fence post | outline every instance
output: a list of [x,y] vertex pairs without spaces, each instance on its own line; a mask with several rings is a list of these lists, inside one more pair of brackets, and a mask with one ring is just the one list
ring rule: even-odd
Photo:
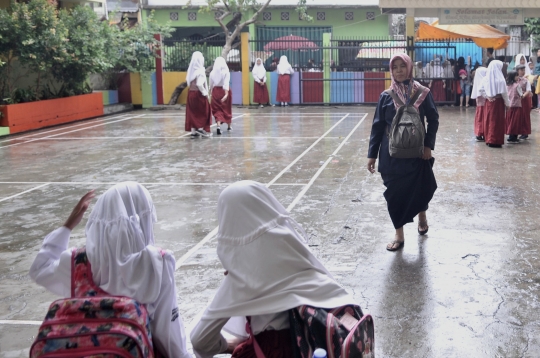
[[243,105],[250,105],[250,76],[249,67],[250,63],[249,58],[249,32],[242,32],[241,35],[241,60],[242,82],[242,101]]
[[331,85],[330,81],[328,81],[331,77],[331,48],[330,50],[331,44],[331,33],[323,33],[323,79],[326,81],[323,81],[324,91],[323,90],[324,98],[324,103],[330,103]]
[[407,53],[414,63],[415,60],[415,53],[414,49],[415,35],[415,20],[414,13],[415,9],[407,8],[406,19],[406,27],[407,49]]
[[154,37],[159,43],[158,48],[154,50],[157,56],[155,59],[156,75],[156,89],[157,105],[164,105],[163,77],[163,46],[161,34],[155,34]]

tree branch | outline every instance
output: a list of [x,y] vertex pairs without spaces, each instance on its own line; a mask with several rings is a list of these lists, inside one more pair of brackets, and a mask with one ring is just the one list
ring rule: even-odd
[[271,1],[272,0],[267,0],[265,4],[263,4],[259,10],[248,20],[241,25],[243,25],[242,27],[249,25],[255,22],[262,11],[263,11],[267,8]]
[[228,16],[230,13],[231,12],[227,11],[220,16],[215,18],[216,20],[224,31],[226,37],[227,36],[229,35],[229,31],[227,27],[223,22],[223,21],[227,15]]

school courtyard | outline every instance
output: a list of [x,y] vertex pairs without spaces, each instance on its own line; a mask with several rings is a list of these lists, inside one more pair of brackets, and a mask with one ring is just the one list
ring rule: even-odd
[[[540,185],[540,156],[539,115],[533,112],[533,133],[529,140],[495,150],[473,140],[474,108],[441,107],[439,131],[434,156],[438,188],[428,210],[429,235],[418,237],[415,223],[405,226],[405,249],[394,254],[384,249],[395,233],[383,197],[384,188],[380,175],[366,171],[366,156],[374,107],[360,106],[233,108],[233,131],[214,137],[190,139],[184,130],[184,110],[136,111],[0,138],[0,357],[26,357],[39,325],[55,296],[33,283],[26,274],[46,234],[62,225],[79,198],[91,188],[100,194],[115,183],[132,179],[145,185],[152,195],[159,216],[155,231],[157,245],[175,251],[179,306],[188,334],[212,298],[224,274],[216,254],[217,196],[230,183],[248,178],[266,184],[306,231],[313,251],[376,322],[376,357],[540,357]],[[71,246],[83,245],[86,216],[72,234]]]

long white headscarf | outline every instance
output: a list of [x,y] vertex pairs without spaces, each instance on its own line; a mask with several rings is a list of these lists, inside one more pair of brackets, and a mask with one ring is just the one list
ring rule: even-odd
[[278,74],[289,74],[289,69],[292,68],[289,62],[288,61],[287,56],[283,55],[280,58],[280,60],[278,66],[277,65]]
[[194,80],[201,74],[205,74],[204,59],[204,58],[201,52],[197,51],[193,53],[190,64],[187,71],[186,80],[188,84],[188,85]]
[[480,90],[482,85],[482,81],[483,81],[487,73],[487,68],[483,67],[478,67],[475,72],[474,82],[473,85],[471,97],[473,99],[475,99],[482,96],[481,95]]
[[215,60],[212,71],[211,70],[210,77],[212,83],[217,84],[221,84],[224,80],[229,71],[226,61],[223,57],[217,57]]
[[303,233],[302,229],[289,215],[285,208],[279,203],[270,190],[263,185],[253,181],[242,181],[231,185],[222,192],[218,200],[218,218],[219,224],[217,252],[223,266],[228,272],[218,290],[215,297],[203,315],[202,320],[239,316],[258,315],[282,312],[304,304],[318,307],[331,308],[354,303],[353,298],[336,282],[328,271],[311,252],[298,230]]
[[517,56],[516,54],[515,65],[516,67],[521,64],[521,60],[522,58],[525,59],[525,75],[527,75],[531,74],[531,70],[530,69],[527,61],[524,55],[525,54],[518,54]]
[[156,301],[160,292],[163,268],[163,260],[159,250],[154,245],[153,224],[157,219],[155,209],[149,192],[140,184],[133,182],[125,182],[116,185],[107,190],[97,201],[91,213],[86,226],[86,249],[96,283],[109,294],[131,297],[142,303],[151,303]]
[[[266,70],[264,66],[264,64],[261,58],[257,58],[255,61],[255,63],[252,70],[253,77],[258,81],[260,81],[265,78],[266,74]],[[261,63],[259,66],[257,63],[260,59]]]
[[503,64],[500,60],[494,60],[489,63],[486,75],[482,82],[482,87],[486,93],[487,97],[494,97],[499,94],[507,93],[506,81],[502,72]]

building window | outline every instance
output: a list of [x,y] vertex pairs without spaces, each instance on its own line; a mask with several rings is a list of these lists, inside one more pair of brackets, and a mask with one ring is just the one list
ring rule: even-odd
[[281,20],[284,21],[289,21],[289,12],[281,12]]
[[375,20],[375,12],[366,12],[366,19],[369,20]]
[[263,12],[263,21],[271,21],[272,19],[272,13],[270,12]]
[[170,20],[173,21],[178,21],[179,19],[178,12],[171,12],[170,15]]
[[325,12],[317,12],[317,20],[320,21],[325,21]]
[[195,12],[188,12],[188,21],[196,21],[197,19],[197,13]]
[[345,20],[348,21],[353,21],[354,19],[354,13],[352,12],[345,12]]

